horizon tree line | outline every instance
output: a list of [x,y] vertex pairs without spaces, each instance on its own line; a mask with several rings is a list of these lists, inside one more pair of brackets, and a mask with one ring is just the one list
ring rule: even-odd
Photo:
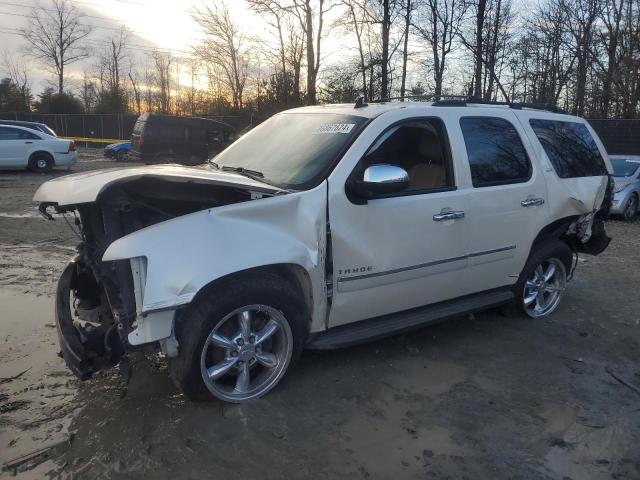
[[[523,11],[518,0],[244,0],[250,11],[263,20],[266,29],[259,37],[248,31],[239,18],[235,18],[224,0],[211,0],[191,13],[194,21],[203,31],[203,41],[186,52],[177,53],[161,49],[143,49],[131,43],[132,32],[123,27],[108,38],[98,39],[75,4],[67,0],[52,0],[49,6],[38,5],[31,11],[29,26],[21,31],[31,62],[16,54],[4,53],[0,86],[0,110],[65,110],[106,113],[155,111],[183,115],[211,115],[252,112],[267,115],[296,105],[354,101],[358,95],[369,101],[408,96],[467,96],[489,101],[554,104],[580,116],[636,118],[640,117],[640,2],[636,0],[542,0],[530,11]],[[34,102],[30,79],[37,61],[56,79]],[[349,46],[338,60],[327,61],[327,37],[342,37]],[[69,67],[83,60],[86,65],[81,82],[70,78]]]

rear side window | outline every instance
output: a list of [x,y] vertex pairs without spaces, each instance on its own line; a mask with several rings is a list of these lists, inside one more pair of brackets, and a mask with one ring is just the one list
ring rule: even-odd
[[484,117],[462,117],[460,122],[469,161],[472,178],[473,186],[478,187],[526,182],[531,177],[531,165],[517,130],[510,122],[502,118]]
[[32,139],[41,139],[36,135],[31,133],[24,130],[10,128],[4,127],[0,127],[0,140],[9,140]]
[[586,126],[582,123],[531,119],[530,124],[553,166],[558,176],[562,178],[569,178],[606,175],[607,171],[604,161],[594,140]]

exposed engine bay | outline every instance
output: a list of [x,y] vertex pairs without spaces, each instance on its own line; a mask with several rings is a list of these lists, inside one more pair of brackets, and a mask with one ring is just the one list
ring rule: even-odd
[[73,215],[73,228],[81,239],[77,255],[64,272],[59,281],[56,304],[59,332],[63,356],[76,375],[85,380],[95,371],[115,365],[131,345],[127,338],[135,327],[141,309],[136,304],[137,289],[132,276],[132,264],[127,260],[102,262],[103,255],[108,246],[118,239],[139,230],[174,218],[217,207],[264,197],[270,194],[262,192],[254,192],[237,187],[195,182],[174,181],[170,178],[144,176],[115,183],[99,194],[95,202],[63,206],[41,203],[40,210],[48,219],[54,218],[47,210],[52,207],[67,220]]

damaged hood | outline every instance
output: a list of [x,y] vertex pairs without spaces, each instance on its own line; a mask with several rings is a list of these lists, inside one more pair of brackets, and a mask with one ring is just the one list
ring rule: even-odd
[[272,186],[235,173],[198,167],[188,167],[172,164],[140,167],[120,168],[108,169],[68,175],[47,181],[36,191],[33,200],[37,202],[55,204],[63,206],[94,202],[105,188],[117,182],[132,180],[146,176],[153,177],[159,177],[178,182],[186,182],[205,183],[233,187],[237,187],[258,192],[272,193],[280,190]]

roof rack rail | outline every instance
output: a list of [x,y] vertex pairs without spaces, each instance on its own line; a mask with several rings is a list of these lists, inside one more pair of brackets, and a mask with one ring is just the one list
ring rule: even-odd
[[[519,110],[525,108],[549,111],[555,113],[567,114],[568,112],[551,104],[519,102],[487,101],[480,98],[466,95],[438,95],[433,94],[429,95],[408,95],[372,100],[368,103],[383,103],[393,101],[404,101],[410,99],[419,99],[425,101],[431,101],[433,106],[446,107],[462,107],[470,104],[491,105],[500,105]],[[354,108],[361,108],[367,106],[362,97],[357,97]]]
[[519,110],[526,108],[549,111],[555,113],[568,114],[565,110],[550,104],[519,102],[486,101],[475,97],[466,97],[466,100],[442,100],[433,102],[433,106],[465,106],[469,104],[492,105],[500,105]]

